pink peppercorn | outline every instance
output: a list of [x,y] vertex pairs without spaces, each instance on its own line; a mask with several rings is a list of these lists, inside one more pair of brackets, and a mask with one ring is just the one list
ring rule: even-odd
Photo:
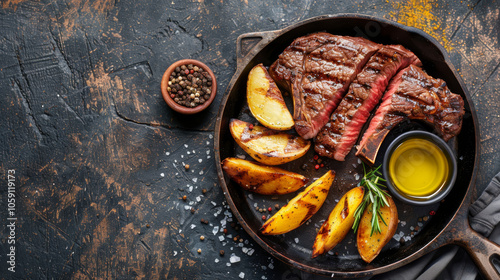
[[315,168],[317,171],[320,167],[320,165],[316,164],[315,167]]

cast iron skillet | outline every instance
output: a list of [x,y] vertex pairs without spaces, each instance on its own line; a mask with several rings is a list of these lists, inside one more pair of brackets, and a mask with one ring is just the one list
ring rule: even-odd
[[[473,104],[466,88],[453,67],[444,48],[433,38],[422,31],[380,18],[350,14],[317,16],[281,30],[251,33],[242,35],[237,40],[237,68],[221,104],[215,131],[215,147],[218,176],[226,198],[234,214],[242,226],[257,243],[275,257],[288,264],[308,272],[329,276],[358,277],[382,273],[402,266],[441,246],[455,244],[465,247],[484,275],[492,279],[500,277],[491,263],[493,258],[499,254],[500,248],[471,229],[468,223],[468,209],[475,190],[474,185],[477,171],[479,150],[479,132]],[[245,155],[232,138],[229,129],[230,118],[237,118],[257,123],[249,113],[245,96],[247,75],[252,67],[259,63],[269,66],[296,37],[320,31],[324,31],[340,35],[361,36],[382,44],[400,44],[410,49],[422,60],[424,69],[432,76],[445,80],[451,91],[461,95],[465,102],[465,114],[461,133],[448,143],[455,150],[458,161],[458,177],[451,193],[445,200],[427,207],[412,207],[396,201],[401,222],[396,233],[403,243],[393,239],[372,263],[366,264],[359,256],[355,245],[355,237],[352,232],[328,254],[311,260],[311,249],[317,230],[343,193],[357,184],[363,168],[351,151],[345,162],[325,161],[327,168],[336,170],[337,177],[324,205],[310,221],[293,231],[284,235],[274,236],[260,235],[259,229],[263,223],[260,212],[254,208],[281,205],[296,194],[277,197],[266,197],[244,191],[223,172],[220,163],[224,158]],[[308,176],[312,181],[326,172],[324,168],[317,171],[312,167],[313,148],[307,155],[282,167]],[[418,129],[430,130],[424,125],[408,121],[392,131],[384,143],[378,157],[383,157],[385,143],[405,130]]]

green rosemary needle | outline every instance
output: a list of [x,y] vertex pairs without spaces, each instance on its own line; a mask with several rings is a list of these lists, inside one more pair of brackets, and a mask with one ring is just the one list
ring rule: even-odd
[[372,212],[373,213],[371,223],[371,231],[370,236],[375,232],[381,233],[379,221],[380,219],[385,225],[386,223],[381,215],[380,208],[384,206],[390,206],[385,196],[391,196],[382,188],[386,188],[384,184],[385,180],[381,177],[382,175],[379,170],[380,166],[371,170],[368,173],[365,166],[363,163],[364,175],[359,184],[360,186],[364,187],[365,191],[362,203],[358,206],[354,213],[355,220],[352,229],[356,232],[358,228],[361,218],[366,208],[371,204]]

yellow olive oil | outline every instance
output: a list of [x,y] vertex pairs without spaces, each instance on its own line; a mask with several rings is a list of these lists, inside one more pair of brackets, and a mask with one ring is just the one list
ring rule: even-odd
[[430,197],[441,189],[445,184],[449,174],[449,168],[446,156],[441,149],[429,140],[418,138],[411,138],[400,144],[393,152],[389,162],[389,171],[394,185],[402,194],[407,196],[425,199]]

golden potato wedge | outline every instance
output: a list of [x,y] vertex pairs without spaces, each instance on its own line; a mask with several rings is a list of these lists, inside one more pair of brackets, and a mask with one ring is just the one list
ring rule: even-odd
[[252,124],[236,119],[231,119],[230,124],[230,131],[233,137],[240,147],[258,162],[268,165],[277,165],[286,163],[296,159],[302,156],[307,152],[311,145],[310,141],[304,140],[303,138],[286,133],[272,130],[261,126],[253,126]]
[[361,257],[365,262],[369,263],[375,259],[382,249],[390,240],[396,232],[398,224],[398,214],[396,206],[391,197],[386,196],[389,206],[380,207],[381,215],[385,222],[385,224],[379,219],[379,223],[381,231],[380,233],[376,232],[371,233],[371,221],[373,214],[371,204],[367,206],[367,207],[360,220],[357,235],[357,243],[358,251]]
[[276,167],[268,166],[264,166],[260,164],[237,158],[225,158],[222,163],[222,167],[229,177],[240,185],[244,189],[257,193],[267,195],[278,195],[291,193],[303,187],[308,181],[308,180],[305,176]]
[[269,74],[266,68],[261,64],[254,66],[249,73],[247,83],[247,102],[251,112],[256,119],[265,127],[276,130],[286,130],[291,129],[294,125],[294,121],[286,105],[280,90]]
[[342,196],[342,197],[336,205],[326,221],[323,224],[319,230],[314,243],[312,257],[316,257],[321,254],[325,253],[335,247],[338,243],[342,241],[351,228],[354,222],[354,213],[359,204],[362,202],[364,194],[364,187],[355,187]]
[[324,202],[335,177],[335,171],[330,170],[300,193],[291,200],[269,219],[264,224],[260,229],[261,233],[268,235],[276,235],[286,233],[298,227],[304,223],[320,209]]

